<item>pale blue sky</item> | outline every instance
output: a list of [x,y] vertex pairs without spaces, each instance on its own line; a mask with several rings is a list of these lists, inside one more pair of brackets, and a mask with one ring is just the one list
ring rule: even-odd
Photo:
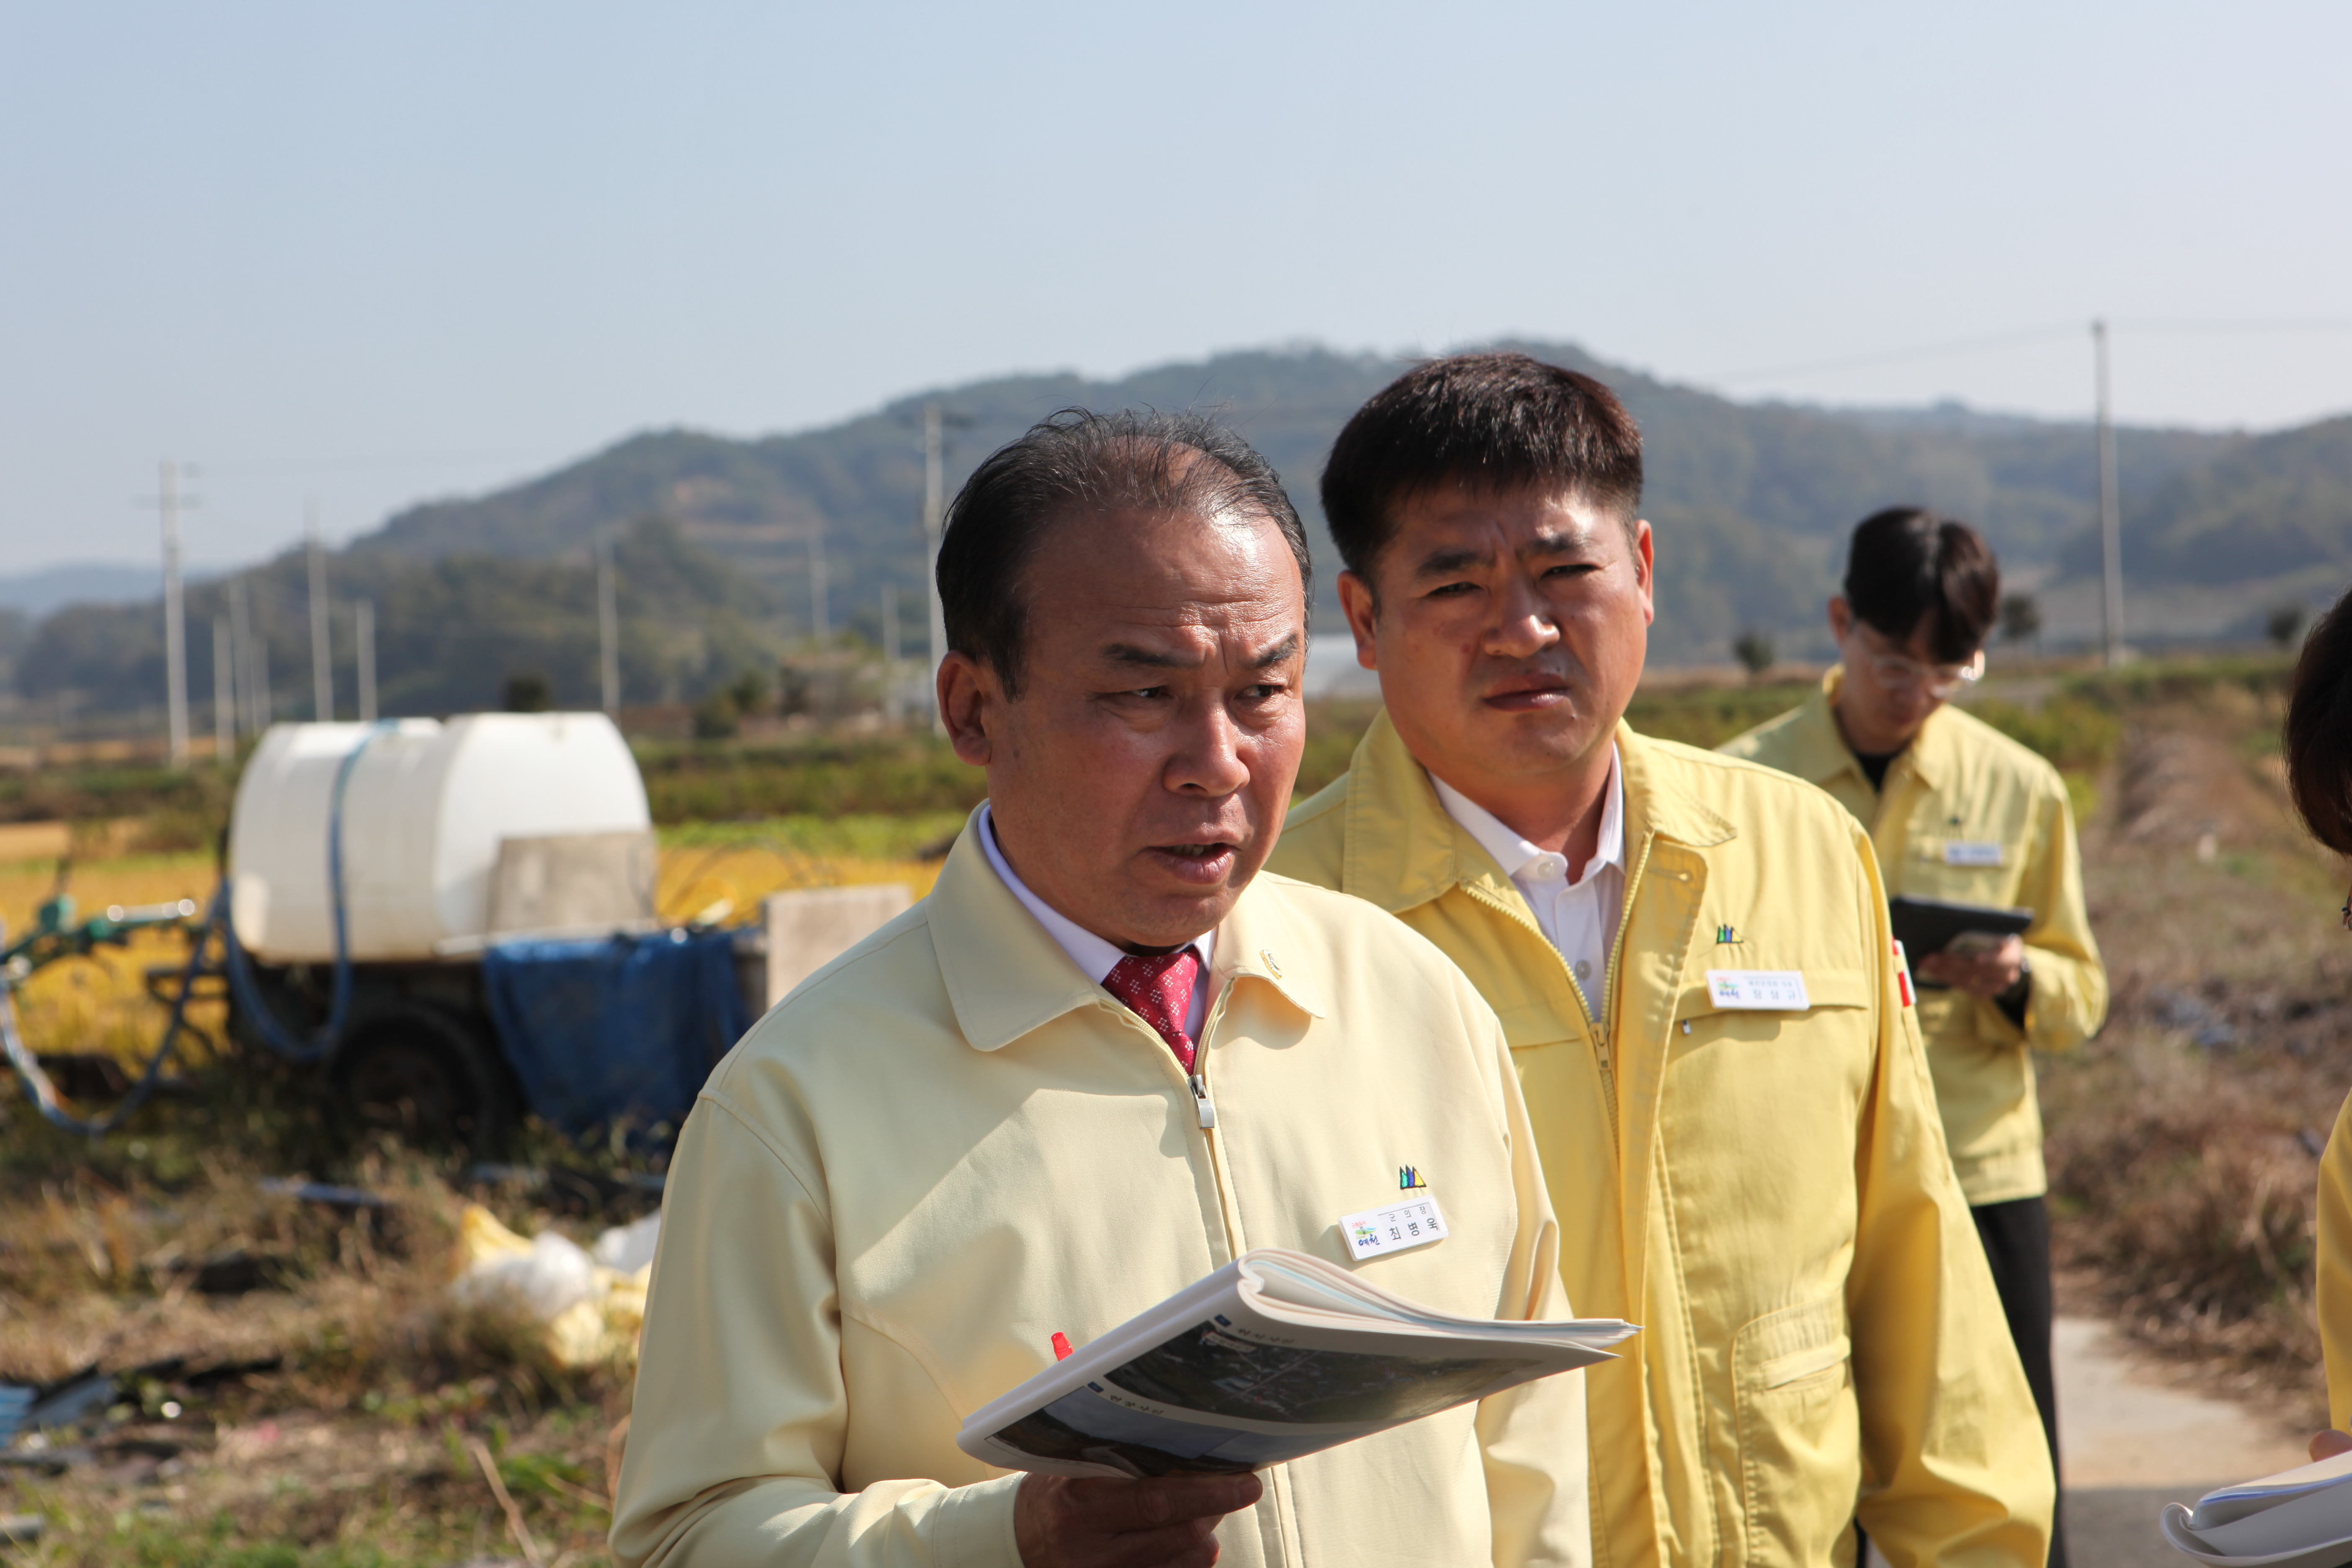
[[[755,434],[823,424],[914,389],[1015,370],[1120,371],[1222,349],[1313,338],[1342,348],[1433,348],[1507,331],[1579,341],[1605,357],[1742,395],[1902,403],[1953,395],[1987,406],[2075,415],[2088,405],[2087,318],[2117,318],[2117,406],[2124,418],[2271,426],[2352,408],[2352,332],[2158,330],[2178,321],[2352,321],[2352,8],[2340,4],[1112,5],[404,4],[0,4],[0,574],[58,561],[152,558],[153,516],[131,507],[165,452],[207,466],[188,547],[196,561],[247,559],[289,541],[311,496],[340,539],[418,497],[493,488],[652,425]],[[1756,371],[2046,327],[2052,334],[1973,353],[1770,375]]]

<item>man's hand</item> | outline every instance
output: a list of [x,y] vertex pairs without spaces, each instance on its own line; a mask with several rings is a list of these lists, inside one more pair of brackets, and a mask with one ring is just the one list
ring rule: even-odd
[[1921,976],[1989,1000],[1997,997],[2015,984],[2023,970],[2025,949],[2021,939],[2014,934],[2004,937],[1999,945],[1970,953],[1958,953],[1948,951],[1923,955],[1915,966]]
[[2315,1463],[2352,1450],[2352,1434],[2331,1428],[2314,1435],[2309,1440],[2308,1450],[2311,1460]]
[[1264,1487],[1255,1475],[1110,1479],[1073,1479],[1032,1472],[1017,1489],[1014,1519],[1016,1543],[1025,1568],[1208,1568],[1219,1556],[1213,1531],[1221,1517],[1255,1503]]

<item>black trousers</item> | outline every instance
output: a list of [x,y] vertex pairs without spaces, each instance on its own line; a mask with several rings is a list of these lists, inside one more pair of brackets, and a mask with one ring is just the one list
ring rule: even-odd
[[[2058,1450],[2053,1345],[2053,1300],[2048,1211],[2044,1198],[2037,1196],[1971,1208],[2008,1324],[2042,1421],[2055,1471]],[[2049,1568],[2067,1568],[2062,1500],[2060,1510],[2054,1519]]]
[[[1971,1211],[2005,1316],[2042,1425],[2054,1472],[2057,1463],[2056,1414],[2052,1342],[2054,1310],[2046,1201],[2041,1196],[1973,1207]],[[2059,1510],[2053,1517],[2048,1568],[2067,1568],[2062,1495]]]

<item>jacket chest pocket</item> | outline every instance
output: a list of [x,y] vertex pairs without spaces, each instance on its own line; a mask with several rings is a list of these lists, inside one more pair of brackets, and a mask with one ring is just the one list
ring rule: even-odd
[[2007,905],[2021,874],[2022,846],[2006,839],[1989,827],[1953,827],[1940,824],[1934,829],[1911,834],[1907,851],[1895,868],[1896,884],[1889,891],[1968,902]]
[[[1802,972],[1809,1006],[1801,1011],[1717,1007],[1702,982],[1688,988],[1668,1036],[1665,1074],[1656,1115],[1671,1160],[1671,1198],[1685,1224],[1711,1237],[1710,1267],[1731,1278],[1752,1281],[1785,1279],[1791,1266],[1807,1267],[1828,1258],[1850,1237],[1854,1195],[1853,1160],[1862,1104],[1871,1083],[1876,1044],[1865,974],[1817,966]],[[1780,1218],[1771,1226],[1727,1223],[1726,1216],[1751,1213],[1761,1201]]]

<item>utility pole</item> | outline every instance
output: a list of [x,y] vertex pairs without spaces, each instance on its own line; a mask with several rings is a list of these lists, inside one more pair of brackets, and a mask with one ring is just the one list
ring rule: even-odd
[[2102,619],[2105,665],[2111,668],[2123,663],[2126,655],[2122,572],[2120,553],[2120,507],[2116,471],[2116,450],[2111,405],[2107,326],[2103,319],[2091,323],[2095,352],[2099,515],[2103,573]]
[[901,642],[896,584],[886,581],[881,586],[881,617],[883,646],[886,663],[886,706],[889,717],[895,723],[903,718],[900,685]]
[[256,617],[254,633],[248,644],[248,693],[254,714],[254,731],[257,736],[275,722],[275,706],[270,679],[268,637]]
[[314,720],[329,723],[335,718],[331,666],[331,650],[326,579],[326,563],[315,503],[310,504],[306,523],[309,573],[309,605],[313,686]]
[[596,543],[596,554],[602,705],[604,711],[617,720],[621,703],[619,659],[616,573],[610,539],[599,535]]
[[815,641],[821,646],[829,637],[829,584],[822,521],[811,524],[807,538],[811,594],[811,623]]
[[237,723],[235,706],[234,637],[229,619],[216,616],[212,621],[213,648],[214,719],[215,743],[215,765],[226,768],[235,757]]
[[[943,609],[937,582],[937,566],[943,529],[944,492],[944,439],[942,409],[936,400],[924,405],[922,440],[925,467],[923,524],[927,548],[925,561],[929,608],[929,669],[935,688],[938,671],[948,650]],[[944,720],[933,701],[933,727],[936,732],[945,733]]]
[[156,500],[161,514],[169,763],[175,769],[187,765],[189,747],[184,622],[181,553],[180,510],[198,504],[194,497],[184,497],[178,489],[183,467],[167,457],[159,462],[160,489]]
[[378,718],[373,610],[372,599],[361,598],[354,603],[354,636],[359,721],[373,724]]
[[247,733],[258,735],[266,726],[257,697],[253,650],[254,639],[247,575],[241,573],[230,580],[228,589],[234,665],[237,685],[244,694],[239,714],[240,727]]

